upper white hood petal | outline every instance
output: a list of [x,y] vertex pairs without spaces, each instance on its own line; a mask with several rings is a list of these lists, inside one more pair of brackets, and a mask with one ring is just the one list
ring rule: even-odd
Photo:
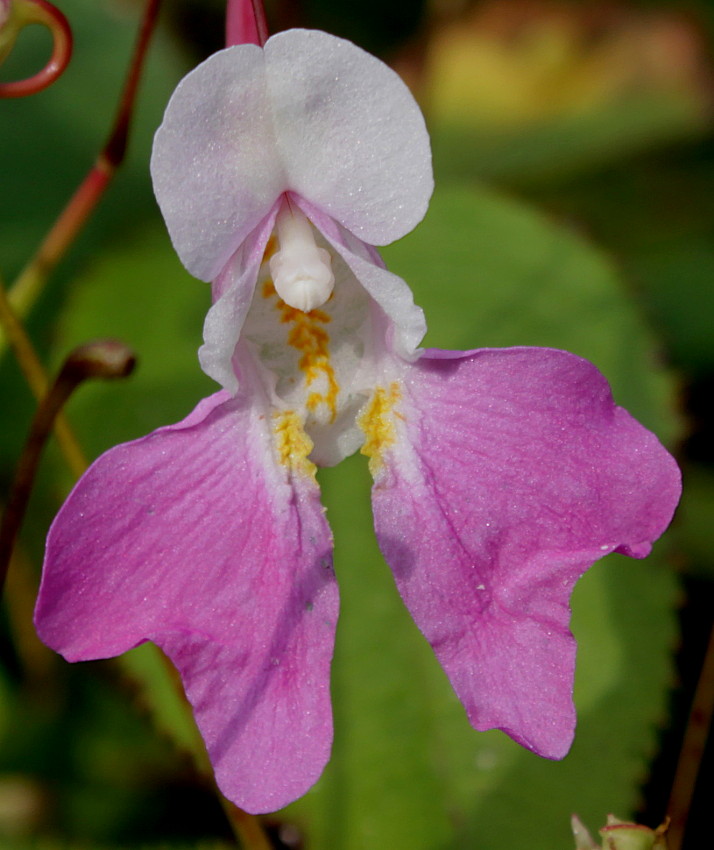
[[155,139],[151,165],[155,192],[176,250],[187,269],[198,277],[209,281],[216,277],[246,237],[268,213],[281,193],[290,190],[320,209],[366,243],[384,245],[408,233],[423,218],[433,187],[429,141],[421,112],[399,76],[380,61],[349,42],[318,31],[290,30],[271,37],[263,48],[242,44],[216,53],[190,73],[175,90]]

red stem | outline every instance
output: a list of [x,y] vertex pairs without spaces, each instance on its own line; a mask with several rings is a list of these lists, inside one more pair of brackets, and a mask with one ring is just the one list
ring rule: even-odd
[[13,292],[35,287],[38,279],[44,279],[59,261],[87,220],[100,199],[125,155],[130,125],[139,82],[151,35],[155,25],[161,0],[147,0],[138,36],[112,128],[106,143],[90,170],[50,230],[34,256],[15,282]]
[[50,29],[53,39],[53,50],[49,62],[36,74],[23,80],[4,83],[0,83],[0,98],[22,97],[36,93],[47,87],[61,75],[69,63],[72,53],[72,34],[68,21],[62,12],[45,0],[25,0],[26,4],[23,25],[33,23],[43,24]]

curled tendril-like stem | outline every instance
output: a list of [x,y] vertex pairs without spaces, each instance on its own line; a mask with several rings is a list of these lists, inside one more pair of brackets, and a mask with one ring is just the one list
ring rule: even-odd
[[[39,295],[51,272],[64,255],[88,220],[124,159],[138,88],[150,41],[158,16],[161,0],[146,0],[139,32],[113,124],[108,139],[91,168],[45,237],[42,243],[15,281],[8,294],[12,306],[22,316],[27,314]],[[0,339],[0,354],[2,351],[2,339]]]
[[75,389],[87,379],[114,379],[126,377],[132,372],[136,361],[134,354],[125,344],[115,340],[99,340],[76,348],[67,357],[56,379],[39,405],[31,424],[17,468],[0,528],[0,591],[2,588],[17,534],[25,514],[42,451],[52,429],[57,416]]
[[9,98],[22,97],[42,91],[61,75],[69,63],[72,52],[72,33],[68,22],[62,12],[46,0],[12,0],[9,9],[9,15],[3,26],[5,32],[0,34],[0,59],[3,58],[2,42],[13,43],[18,32],[25,26],[31,24],[40,24],[46,26],[51,32],[53,40],[53,48],[49,61],[37,74],[23,80],[0,83],[0,97]]

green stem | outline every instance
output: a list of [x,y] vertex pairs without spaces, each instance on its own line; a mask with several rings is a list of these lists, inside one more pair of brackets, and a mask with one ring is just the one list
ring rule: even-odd
[[[21,370],[35,398],[39,401],[48,393],[49,378],[24,328],[12,308],[1,280],[0,281],[0,325],[15,355]],[[78,478],[86,468],[87,463],[83,452],[64,415],[60,412],[54,419],[54,431],[61,451],[72,473]]]

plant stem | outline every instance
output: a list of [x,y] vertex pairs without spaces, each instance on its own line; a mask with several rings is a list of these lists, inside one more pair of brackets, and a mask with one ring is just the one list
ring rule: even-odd
[[[33,394],[38,401],[46,396],[49,385],[49,378],[24,328],[12,308],[1,280],[0,281],[0,327],[2,328],[28,384]],[[84,454],[63,413],[59,412],[54,421],[54,431],[61,451],[70,470],[78,478],[86,468],[87,464]]]
[[0,83],[0,98],[11,98],[27,96],[41,91],[57,79],[63,72],[71,59],[72,49],[72,33],[68,22],[62,12],[45,0],[16,0],[13,13],[16,17],[16,26],[22,27],[29,24],[43,24],[51,31],[53,39],[53,50],[49,61],[37,74],[23,80],[4,83]]
[[262,0],[227,0],[226,13],[226,46],[231,46],[245,44],[253,44],[263,47],[269,35]]
[[138,36],[111,131],[107,141],[90,170],[50,230],[36,252],[16,279],[8,294],[10,302],[20,316],[25,316],[37,300],[50,274],[72,244],[90,216],[124,159],[138,86],[151,36],[155,27],[161,0],[147,0]]
[[670,850],[680,850],[683,844],[688,816],[697,781],[702,759],[714,716],[714,627],[712,629],[693,700],[668,803],[667,812],[671,820],[667,836]]
[[16,537],[25,515],[42,452],[57,417],[69,397],[81,383],[90,378],[114,379],[127,376],[134,368],[135,356],[123,343],[108,340],[88,344],[75,349],[67,358],[58,376],[40,403],[33,418],[19,461],[0,528],[0,592],[3,586]]
[[272,844],[267,837],[257,817],[246,812],[229,802],[221,793],[217,791],[221,799],[222,806],[235,834],[239,839],[242,850],[273,850]]

